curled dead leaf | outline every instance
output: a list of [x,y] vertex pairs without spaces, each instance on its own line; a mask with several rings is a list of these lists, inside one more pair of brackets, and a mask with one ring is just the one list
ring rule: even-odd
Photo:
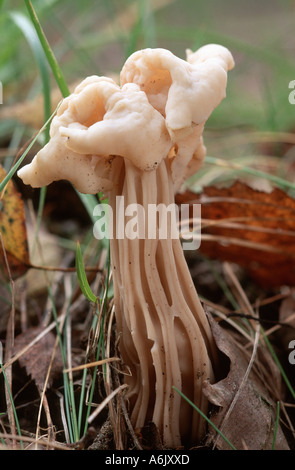
[[[280,374],[268,351],[259,347],[255,361],[249,375],[246,375],[249,363],[249,352],[246,347],[241,344],[241,340],[230,334],[209,316],[212,332],[218,348],[230,361],[230,368],[226,377],[214,384],[206,383],[203,391],[211,403],[217,407],[218,411],[209,418],[237,450],[272,450],[275,432],[276,410],[274,394],[281,395]],[[230,445],[211,428],[206,444],[212,444],[221,450],[230,450]],[[280,426],[278,426],[274,450],[289,450],[288,443]]]
[[273,287],[284,285],[295,285],[295,200],[283,191],[276,188],[270,192],[258,191],[243,183],[237,181],[231,187],[206,187],[200,195],[189,191],[177,195],[177,204],[201,204],[202,230],[200,252],[211,258],[233,262],[245,268],[253,278],[262,286]]
[[[25,368],[28,375],[30,375],[35,382],[39,390],[43,389],[45,382],[47,383],[47,389],[51,386],[53,381],[60,376],[63,368],[62,360],[59,348],[56,348],[56,336],[50,331],[42,335],[44,328],[41,326],[29,328],[15,338],[14,347],[14,353],[17,354],[24,350],[28,346],[30,346],[28,350],[21,354],[18,359],[21,366]],[[46,379],[49,369],[50,371],[48,382]],[[40,335],[39,339],[35,342],[36,338]]]

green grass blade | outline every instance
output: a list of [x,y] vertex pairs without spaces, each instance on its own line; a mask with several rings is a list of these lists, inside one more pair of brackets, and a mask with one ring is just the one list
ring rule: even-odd
[[[63,374],[64,394],[66,416],[70,439],[71,442],[76,442],[79,440],[78,423],[76,413],[75,401],[74,397],[73,382],[69,378],[68,374],[64,370]],[[58,315],[55,304],[51,289],[52,288],[48,287],[48,292],[50,300],[51,300],[53,316],[56,324],[56,328],[63,364],[64,369],[68,368],[67,367],[67,361],[66,356],[67,352],[66,347],[66,342],[63,342],[63,336],[58,319]],[[66,328],[65,324],[63,328]]]
[[153,10],[150,2],[146,0],[139,0],[139,6],[138,4],[140,22],[141,26],[142,34],[144,41],[144,47],[147,48],[149,47],[152,48],[156,47],[156,41],[155,22]]
[[0,186],[0,192],[3,191],[6,185],[10,180],[18,169],[29,152],[37,140],[38,138],[46,128],[49,123],[55,114],[56,112],[55,110],[54,112],[49,119],[42,127],[32,140],[16,163],[15,164],[7,174],[5,178],[1,181]]
[[[68,86],[64,77],[61,69],[57,61],[50,45],[45,35],[36,13],[33,7],[31,2],[28,0],[24,0],[28,11],[42,47],[53,74],[62,94],[64,98],[70,94]],[[87,211],[92,217],[92,213],[89,212],[89,209],[93,207],[93,195],[83,195],[78,193],[81,200],[85,207]]]
[[280,371],[281,375],[284,380],[286,385],[290,392],[294,400],[295,398],[295,391],[284,370],[276,354],[274,349],[271,344],[268,338],[263,329],[261,329],[261,332],[265,342],[272,356]]
[[77,242],[76,255],[76,267],[77,275],[80,287],[85,297],[91,302],[97,303],[98,299],[92,291],[89,285],[85,271],[83,262],[83,258],[82,253],[79,242]]
[[93,215],[93,213],[94,209],[98,203],[97,197],[95,195],[89,194],[83,194],[76,190],[76,192],[83,204],[89,216],[93,223],[95,223],[96,219]]
[[78,412],[78,426],[79,436],[82,437],[81,434],[82,422],[83,414],[84,400],[86,391],[87,383],[86,384],[87,378],[87,373],[88,373],[87,369],[84,369],[83,371],[83,375],[81,381],[81,389],[79,405]]
[[263,172],[259,170],[254,169],[250,167],[244,166],[237,163],[218,158],[213,157],[209,156],[206,156],[204,161],[208,164],[215,165],[222,167],[226,169],[241,171],[242,172],[253,175],[253,176],[263,178],[268,180],[275,184],[279,187],[284,189],[288,188],[289,189],[295,190],[295,184],[277,176]]
[[274,431],[273,441],[272,446],[272,450],[275,450],[275,445],[276,441],[277,433],[279,422],[280,405],[280,403],[278,400],[277,405],[277,410],[275,426]]
[[[0,361],[0,368],[3,374],[4,380],[4,381],[6,385],[9,397],[12,407],[15,421],[17,429],[17,431],[20,437],[22,436],[21,431],[17,415],[16,410],[14,403],[13,398],[9,385],[5,372],[4,368],[3,367],[2,361],[1,359]],[[24,448],[22,439],[21,441],[20,439],[20,444],[22,449]]]
[[[39,39],[34,28],[29,20],[26,16],[19,12],[11,12],[10,15],[11,18],[18,28],[22,31],[30,46],[35,58],[37,64],[39,69],[42,82],[43,89],[44,107],[44,121],[46,122],[50,118],[51,112],[50,84],[50,80],[46,58],[42,48],[40,44]],[[45,131],[45,138],[47,142],[49,139],[49,126],[46,126]]]
[[153,10],[150,4],[147,0],[139,0],[137,5],[138,9],[137,21],[135,23],[129,34],[127,44],[125,55],[126,60],[138,47],[138,43],[142,40],[142,47],[145,48],[152,47],[156,47],[156,39],[155,24]]
[[237,450],[233,445],[226,437],[215,425],[196,405],[190,400],[179,390],[174,386],[172,388],[178,392],[182,397],[184,399],[204,418],[208,423],[224,440],[233,450]]
[[[41,45],[56,81],[64,98],[70,94],[68,86],[64,77],[61,69],[57,61],[50,45],[46,37],[32,4],[29,0],[24,0],[25,3]],[[92,214],[90,211],[91,207],[93,209],[94,199],[93,195],[83,195],[79,192],[78,194],[87,211],[92,218]]]
[[45,35],[43,30],[32,4],[29,0],[24,0],[26,6],[29,14],[38,36],[44,52],[47,58],[47,59],[57,83],[64,98],[70,94],[69,89],[60,67],[51,48]]
[[[104,297],[105,300],[102,299],[102,313],[100,333],[97,346],[96,358],[98,361],[100,353],[104,359],[104,337],[103,337],[105,317],[106,313],[109,285],[108,281],[106,284],[106,291]],[[89,402],[86,414],[84,429],[83,435],[85,435],[87,431],[88,423],[88,419],[90,414],[95,387],[95,380],[93,380],[92,383],[89,395]],[[110,248],[108,248],[107,263],[107,274],[106,278],[109,279],[110,277],[110,268],[111,270],[110,261]],[[93,377],[96,377],[98,368],[96,365],[93,372]],[[98,314],[94,319],[93,325],[93,329],[95,329],[94,323],[96,323],[98,318]]]
[[[26,16],[21,13],[18,12],[14,13],[10,13],[10,16],[14,22],[24,34],[32,50],[39,69],[43,87],[44,111],[44,122],[47,122],[50,117],[51,113],[50,79],[46,57],[40,43],[37,33],[32,24]],[[38,237],[46,194],[46,188],[41,188],[40,195],[36,229],[34,246]],[[44,130],[45,136],[45,143],[49,142],[49,123]]]

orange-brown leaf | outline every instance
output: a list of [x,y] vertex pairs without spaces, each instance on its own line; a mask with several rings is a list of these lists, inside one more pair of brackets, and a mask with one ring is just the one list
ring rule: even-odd
[[177,203],[201,203],[202,225],[202,231],[200,251],[211,258],[234,262],[246,268],[253,278],[262,285],[271,287],[283,285],[295,285],[295,200],[280,189],[274,189],[269,193],[258,191],[241,182],[237,182],[228,188],[208,187],[199,195],[189,191],[177,196]]
[[[25,221],[25,214],[24,205],[21,197],[14,185],[10,180],[5,189],[1,195],[0,202],[0,231],[8,264],[12,277],[17,277],[25,273],[29,262],[29,255],[27,239],[27,235]],[[0,245],[0,261],[2,266],[6,266],[2,243]],[[0,182],[5,178],[6,174],[5,170],[0,165]]]

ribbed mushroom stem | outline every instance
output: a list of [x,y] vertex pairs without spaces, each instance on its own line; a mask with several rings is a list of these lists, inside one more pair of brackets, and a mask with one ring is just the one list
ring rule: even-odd
[[[196,443],[202,438],[204,431],[204,419],[188,405],[172,387],[177,387],[206,414],[207,402],[202,393],[202,384],[205,379],[213,380],[211,361],[214,355],[214,344],[206,317],[191,278],[179,239],[173,238],[175,219],[167,217],[167,237],[163,239],[159,237],[159,218],[157,219],[156,238],[151,238],[148,232],[151,228],[151,221],[148,217],[150,207],[156,207],[162,203],[166,208],[175,203],[169,160],[163,160],[155,171],[141,172],[125,158],[122,164],[117,192],[112,191],[109,197],[109,202],[119,221],[120,214],[116,213],[116,196],[123,196],[124,206],[119,209],[124,212],[130,204],[139,204],[143,209],[144,237],[131,239],[127,236],[111,239],[111,249],[117,329],[120,340],[119,345],[123,360],[130,370],[130,375],[126,375],[126,381],[129,386],[128,397],[133,425],[137,428],[153,421],[159,429],[165,445],[174,448],[185,443]],[[114,222],[114,234],[118,228]]]

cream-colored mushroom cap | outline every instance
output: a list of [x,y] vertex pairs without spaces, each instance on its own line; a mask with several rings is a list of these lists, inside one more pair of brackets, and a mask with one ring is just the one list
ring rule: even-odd
[[121,87],[110,78],[93,76],[86,79],[75,89],[74,93],[64,100],[59,108],[51,126],[49,143],[36,155],[31,164],[24,167],[18,173],[25,183],[35,187],[40,187],[61,179],[67,179],[82,193],[94,193],[111,190],[115,181],[112,171],[114,157],[123,157],[128,159],[139,169],[146,171],[156,169],[163,158],[170,158],[173,183],[176,191],[187,177],[199,169],[202,164],[205,154],[202,135],[205,122],[215,108],[225,96],[227,80],[227,71],[233,67],[234,63],[231,53],[223,46],[211,44],[203,47],[194,53],[187,50],[187,61],[177,57],[166,49],[143,49],[131,55],[123,67],[120,75]]
[[161,48],[140,50],[131,55],[127,60],[121,72],[120,79],[122,84],[129,82],[137,83],[146,94],[152,104],[166,118],[166,125],[174,142],[191,132],[192,126],[206,121],[214,109],[225,96],[225,92],[227,80],[227,72],[235,65],[231,53],[223,46],[211,44],[200,48],[195,54],[188,50],[187,61],[177,57],[169,51]]
[[165,118],[166,125],[172,141],[174,145],[170,151],[172,176],[176,192],[187,178],[198,170],[202,165],[206,151],[202,136],[205,123],[214,109],[226,95],[227,73],[234,65],[234,60],[228,49],[219,45],[211,44],[202,47],[194,53],[189,50],[187,52],[187,61],[179,58],[169,51],[161,48],[140,50],[131,55],[124,64],[120,76],[121,84],[132,82],[138,84],[146,94],[150,102]]
[[71,182],[82,193],[93,193],[110,190],[114,184],[111,178],[112,162],[114,157],[119,156],[129,159],[135,166],[143,170],[151,170],[156,168],[162,159],[166,157],[172,144],[166,128],[164,119],[159,112],[152,107],[143,91],[135,84],[126,84],[121,88],[111,79],[93,76],[88,78],[77,87],[74,93],[64,100],[52,122],[50,133],[50,141],[44,148],[40,150],[31,163],[19,170],[18,174],[25,184],[29,184],[34,187],[39,187],[47,185],[53,181],[65,179]]

